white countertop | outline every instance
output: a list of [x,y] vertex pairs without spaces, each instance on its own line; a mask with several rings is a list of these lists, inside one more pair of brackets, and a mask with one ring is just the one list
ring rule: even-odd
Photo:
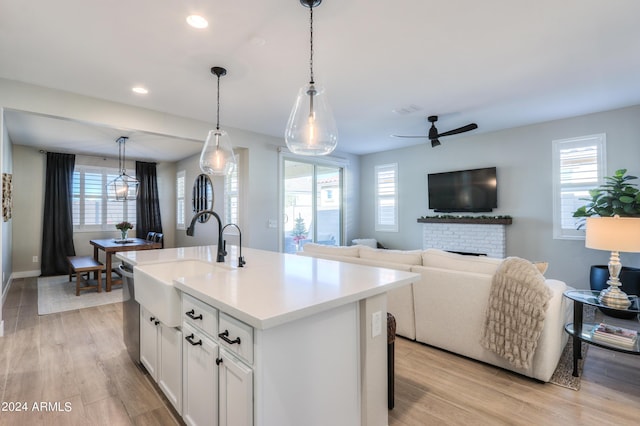
[[120,252],[115,256],[133,265],[170,262],[184,260],[198,260],[212,262],[212,271],[204,275],[177,278],[174,282],[176,288],[247,323],[258,329],[269,328],[389,291],[415,281],[419,278],[419,274],[394,270],[253,249],[243,248],[246,265],[242,268],[237,268],[237,255],[235,247],[231,248],[224,264],[216,264],[216,245],[168,249]]

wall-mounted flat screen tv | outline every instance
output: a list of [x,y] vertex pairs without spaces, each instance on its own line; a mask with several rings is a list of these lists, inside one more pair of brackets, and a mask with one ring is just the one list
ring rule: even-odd
[[497,208],[497,190],[496,167],[428,174],[428,198],[429,208],[442,213],[458,212],[491,212],[493,208]]

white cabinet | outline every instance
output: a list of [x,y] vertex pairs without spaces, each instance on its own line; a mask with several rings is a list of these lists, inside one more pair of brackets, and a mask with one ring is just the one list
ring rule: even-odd
[[141,362],[179,414],[182,411],[182,333],[179,329],[167,326],[162,323],[148,310],[141,306],[140,311],[140,358]]
[[158,356],[158,337],[157,326],[161,323],[147,310],[141,306],[140,309],[140,360],[152,378],[157,382]]
[[182,410],[182,332],[176,328],[167,326],[160,322],[158,330],[159,336],[159,345],[158,350],[159,354],[158,367],[158,376],[157,383],[179,414]]
[[187,425],[253,426],[253,371],[250,365],[253,359],[253,328],[188,295],[183,293],[182,297],[183,319],[183,376],[184,402],[183,419]]
[[218,354],[218,345],[208,338],[199,330],[185,323],[183,327],[184,338],[183,347],[183,381],[184,396],[183,419],[187,425],[198,426],[216,424],[218,404],[218,368],[216,361]]
[[253,424],[253,370],[237,359],[223,348],[220,352],[219,373],[219,426],[249,426]]

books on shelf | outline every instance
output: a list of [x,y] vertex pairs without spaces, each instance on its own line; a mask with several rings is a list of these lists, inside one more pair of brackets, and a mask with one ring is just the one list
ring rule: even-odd
[[593,339],[602,342],[621,346],[627,348],[632,348],[635,346],[638,336],[638,331],[603,323],[600,323],[595,326],[593,330]]

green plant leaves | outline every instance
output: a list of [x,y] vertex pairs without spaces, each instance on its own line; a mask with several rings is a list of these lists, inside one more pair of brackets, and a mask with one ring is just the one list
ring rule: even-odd
[[[582,198],[588,203],[578,208],[573,214],[574,218],[584,218],[592,216],[597,216],[610,217],[616,215],[623,217],[635,217],[640,216],[640,191],[634,183],[628,182],[639,178],[635,176],[625,175],[628,169],[620,169],[615,172],[613,176],[605,177],[605,183],[599,187],[589,190],[589,194],[591,198]],[[582,220],[578,227],[580,229],[584,223]]]

